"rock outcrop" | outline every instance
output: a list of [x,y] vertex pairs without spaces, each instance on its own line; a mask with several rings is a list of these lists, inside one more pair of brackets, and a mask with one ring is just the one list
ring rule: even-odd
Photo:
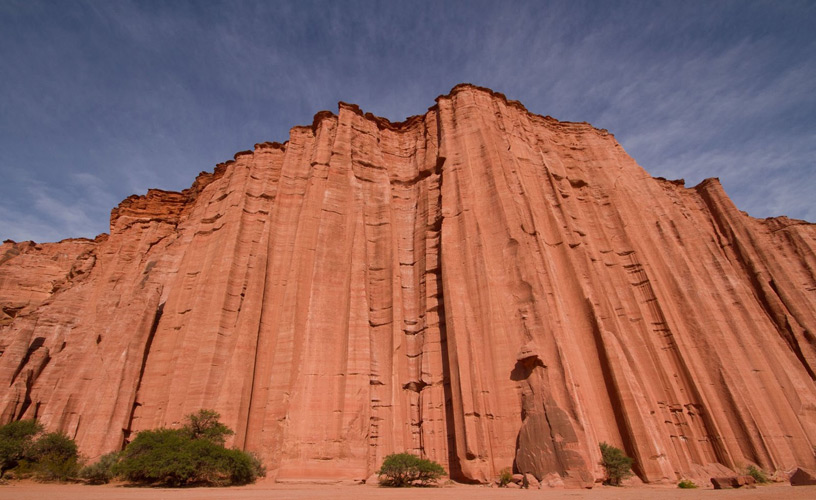
[[647,175],[605,130],[539,116],[487,89],[460,84],[422,115],[395,124],[340,102],[338,114],[319,112],[311,126],[293,128],[286,144],[263,143],[204,174],[184,193],[153,190],[127,199],[112,211],[110,236],[41,245],[5,242],[0,254],[0,421],[37,417],[47,428],[65,431],[90,458],[122,447],[140,429],[179,425],[184,416],[202,408],[214,408],[236,433],[228,444],[256,451],[276,478],[368,478],[387,454],[408,450],[441,463],[456,479],[487,482],[507,467],[539,479],[560,477],[566,486],[586,486],[602,477],[598,442],[609,442],[634,457],[636,474],[646,482],[670,481],[754,463],[768,470],[816,467],[812,450],[816,440],[816,225],[785,218],[756,220],[737,210],[715,178],[693,187]]

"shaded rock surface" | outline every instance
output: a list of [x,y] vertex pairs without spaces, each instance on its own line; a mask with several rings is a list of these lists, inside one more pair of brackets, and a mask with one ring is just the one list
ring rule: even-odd
[[791,474],[790,479],[791,486],[816,486],[816,474],[812,471],[804,469],[799,467]]
[[439,462],[457,479],[487,482],[507,467],[545,482],[577,487],[601,478],[599,441],[618,446],[635,459],[635,472],[646,482],[672,481],[699,471],[755,463],[768,470],[816,467],[811,447],[816,441],[816,252],[816,227],[787,217],[756,220],[737,210],[715,178],[693,187],[647,175],[606,131],[537,115],[487,89],[460,84],[422,115],[394,124],[341,102],[338,114],[319,112],[312,126],[293,128],[286,144],[264,143],[199,176],[191,188],[180,193],[157,190],[128,198],[112,211],[110,236],[45,244],[5,242],[0,249],[0,420],[37,417],[48,429],[65,431],[91,459],[121,447],[141,429],[179,426],[185,414],[213,407],[236,433],[228,444],[256,452],[276,478],[369,478],[387,454],[407,450]]
[[800,468],[797,468],[791,475],[789,479],[791,486],[807,486],[816,485],[816,475],[813,471]]

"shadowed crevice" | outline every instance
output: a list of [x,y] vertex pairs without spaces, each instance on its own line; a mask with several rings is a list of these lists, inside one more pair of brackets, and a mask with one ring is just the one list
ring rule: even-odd
[[[601,332],[601,328],[595,315],[593,306],[589,299],[586,299],[590,319],[592,324],[592,329],[604,382],[609,396],[615,419],[616,426],[620,434],[626,454],[631,457],[636,457],[634,444],[635,440],[630,427],[624,414],[624,404],[619,390],[613,378],[611,364]],[[635,461],[632,467],[633,472],[642,480],[646,478],[645,472],[639,462]]]
[[138,400],[140,390],[152,344],[162,316],[165,303],[161,303],[157,308],[145,345],[135,392],[134,400],[128,420],[127,426],[123,431],[123,438],[122,449],[128,444],[130,435],[132,431],[133,420],[136,408],[141,405]]

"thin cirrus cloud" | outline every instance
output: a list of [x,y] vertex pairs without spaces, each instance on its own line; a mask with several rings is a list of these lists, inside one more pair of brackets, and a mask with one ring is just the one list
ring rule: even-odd
[[150,187],[178,190],[190,186],[196,174],[257,142],[286,139],[290,126],[311,122],[312,115],[343,100],[395,121],[422,112],[440,95],[462,81],[490,87],[524,103],[530,111],[607,128],[650,174],[696,182],[717,175],[738,206],[758,218],[782,214],[816,221],[814,160],[816,156],[816,34],[816,6],[811,2],[504,2],[351,2],[35,1],[7,0],[0,7],[0,167],[0,239],[51,241],[69,237],[92,237],[107,230],[110,209],[132,193],[142,194]]

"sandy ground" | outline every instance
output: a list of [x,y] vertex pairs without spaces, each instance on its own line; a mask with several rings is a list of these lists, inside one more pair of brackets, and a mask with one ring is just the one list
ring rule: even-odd
[[90,486],[74,484],[40,484],[32,482],[13,482],[5,485],[0,485],[0,499],[29,500],[129,500],[133,499],[168,500],[264,499],[280,500],[327,499],[350,500],[383,499],[418,499],[424,500],[459,499],[475,500],[484,499],[589,499],[664,500],[677,499],[688,500],[701,498],[708,499],[736,499],[809,500],[816,499],[816,486],[792,487],[786,484],[777,484],[746,490],[719,490],[705,489],[681,490],[675,487],[631,487],[627,488],[597,487],[591,490],[519,490],[497,489],[481,486],[456,485],[437,488],[425,488],[395,489],[358,485],[286,484],[264,483],[242,487],[226,488],[192,488],[186,489],[138,488],[119,485]]

